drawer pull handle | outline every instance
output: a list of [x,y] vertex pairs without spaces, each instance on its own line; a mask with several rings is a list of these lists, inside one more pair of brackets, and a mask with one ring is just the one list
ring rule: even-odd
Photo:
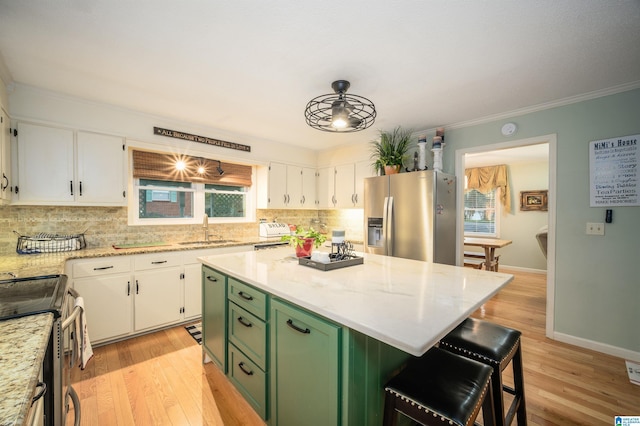
[[110,269],[114,268],[114,266],[105,266],[103,267],[97,267],[93,268],[94,271]]
[[245,294],[243,291],[241,291],[237,294],[241,297],[246,300],[250,301],[254,299],[254,298],[250,295]]
[[243,326],[248,327],[252,327],[252,323],[248,322],[245,321],[243,317],[238,317],[237,319]]
[[241,361],[238,365],[239,367],[245,374],[250,376],[254,374],[251,370],[246,370],[244,367],[245,364],[242,362]]
[[168,262],[165,260],[163,261],[152,261],[151,264],[163,264]]
[[306,334],[310,334],[310,329],[307,328],[303,329],[295,325],[291,319],[287,320],[287,325],[291,328],[301,333]]
[[207,280],[214,282],[216,282],[219,280],[216,277],[212,276],[206,276]]

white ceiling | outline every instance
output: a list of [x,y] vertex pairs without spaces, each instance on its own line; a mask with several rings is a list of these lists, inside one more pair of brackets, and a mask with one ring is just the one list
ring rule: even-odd
[[[226,134],[277,141],[318,149],[374,139],[379,129],[389,130],[396,126],[420,130],[460,123],[640,81],[640,0],[478,0],[474,1],[428,0],[327,0],[320,2],[293,0],[176,1],[172,0],[0,0],[0,57],[10,81],[205,126]],[[334,134],[311,129],[305,124],[303,109],[312,97],[331,92],[331,81],[344,78],[351,82],[350,92],[373,100],[379,113],[375,125],[361,133]]]

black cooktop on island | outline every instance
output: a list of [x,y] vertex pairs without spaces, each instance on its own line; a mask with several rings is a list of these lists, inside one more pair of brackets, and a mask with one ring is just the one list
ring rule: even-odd
[[49,312],[53,313],[56,318],[60,316],[62,309],[64,298],[67,291],[67,275],[47,275],[45,276],[18,278],[4,280],[0,280],[0,320],[4,320],[8,319]]

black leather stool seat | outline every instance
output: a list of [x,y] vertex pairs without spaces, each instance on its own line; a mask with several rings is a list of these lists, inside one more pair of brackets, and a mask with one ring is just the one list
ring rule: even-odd
[[494,424],[492,395],[490,391],[492,368],[484,364],[462,357],[441,349],[434,347],[421,357],[412,359],[404,369],[385,385],[385,401],[384,426],[395,425],[397,419],[396,410],[424,425],[434,425],[451,424],[466,426],[473,423],[482,407],[485,426]]
[[[526,411],[524,397],[524,389],[521,350],[521,332],[486,321],[472,318],[468,318],[440,341],[439,347],[444,349],[487,364],[492,366],[494,370],[492,378],[493,395],[497,425],[506,425],[510,424],[517,412],[518,425],[526,425]],[[514,389],[503,385],[501,372],[507,367],[513,359]],[[505,413],[504,405],[503,390],[515,396],[509,408]]]

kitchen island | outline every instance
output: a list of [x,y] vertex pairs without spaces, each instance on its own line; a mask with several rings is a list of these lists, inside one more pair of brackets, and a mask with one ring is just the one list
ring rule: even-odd
[[[227,305],[225,338],[227,358],[219,363],[247,400],[257,399],[257,411],[272,425],[291,424],[297,414],[289,412],[290,407],[301,407],[301,414],[318,405],[322,415],[329,413],[319,424],[366,425],[381,424],[383,391],[382,386],[410,356],[420,356],[456,326],[513,279],[512,275],[377,255],[361,254],[364,258],[364,264],[328,271],[323,271],[300,265],[289,247],[256,252],[246,252],[203,257],[203,321],[205,341],[203,348],[207,354],[207,336],[216,325],[209,323],[207,313],[209,306],[220,302],[207,297],[206,278],[214,276],[217,283],[226,282]],[[265,314],[258,318],[265,334],[263,351],[268,356],[258,364],[265,381],[255,388],[264,389],[264,399],[256,398],[250,387],[236,381],[234,359],[247,355],[243,365],[255,359],[236,337],[236,325],[250,318],[237,297],[238,292],[248,294],[252,291],[264,295]],[[303,341],[296,343],[291,355],[294,340],[285,337],[286,326],[311,337],[317,329],[325,339],[306,352]],[[288,372],[281,371],[296,362],[296,356],[307,356],[303,366]],[[316,378],[324,384],[316,391]],[[297,389],[287,389],[286,384],[294,383]],[[290,377],[303,375],[305,380],[295,380]],[[322,356],[314,356],[316,351],[323,351]],[[326,402],[326,393],[333,398]],[[311,384],[304,388],[306,379]],[[329,389],[323,385],[329,380]]]

